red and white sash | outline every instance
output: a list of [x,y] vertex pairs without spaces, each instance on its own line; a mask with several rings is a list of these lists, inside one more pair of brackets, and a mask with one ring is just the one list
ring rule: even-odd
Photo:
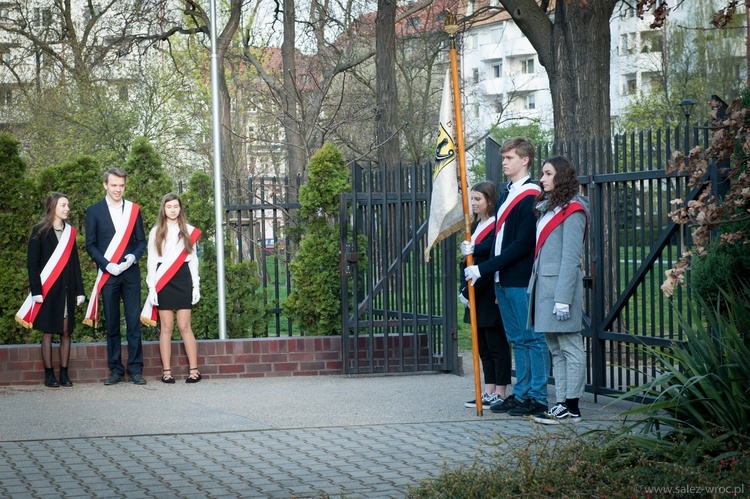
[[552,231],[560,225],[566,219],[571,215],[579,211],[583,212],[585,217],[587,217],[586,211],[581,203],[577,201],[572,201],[562,208],[558,207],[551,211],[546,213],[539,221],[537,227],[537,240],[535,250],[535,260],[538,255],[541,248]]
[[471,243],[478,244],[488,237],[492,232],[494,227],[495,217],[493,216],[478,224],[474,232],[471,237]]
[[516,189],[510,191],[508,196],[498,210],[496,226],[495,231],[496,235],[494,255],[499,255],[501,252],[504,233],[504,224],[507,218],[515,206],[528,196],[537,196],[541,190],[539,186],[533,183],[526,183]]
[[[188,255],[187,251],[185,250],[183,241],[180,238],[169,254],[164,255],[164,260],[156,271],[155,275],[156,285],[155,283],[156,293],[160,292],[176,273],[185,261]],[[156,326],[158,315],[158,307],[152,305],[147,298],[142,310],[140,319],[143,324],[149,326]],[[187,228],[194,246],[201,234],[200,230],[194,227],[188,225]]]
[[[62,234],[54,251],[40,273],[42,285],[42,295],[43,299],[47,297],[48,292],[57,280],[68,262],[74,246],[77,232],[71,225],[65,224]],[[34,303],[31,291],[15,316],[15,320],[23,326],[27,328],[32,328],[35,319],[40,309],[42,304]]]
[[[115,263],[119,262],[123,256],[128,243],[132,234],[139,212],[139,206],[129,201],[124,201],[124,205],[122,221],[119,227],[116,227],[116,231],[103,256],[110,262]],[[93,326],[98,320],[98,299],[100,291],[111,275],[109,272],[104,272],[99,268],[89,302],[83,324]]]

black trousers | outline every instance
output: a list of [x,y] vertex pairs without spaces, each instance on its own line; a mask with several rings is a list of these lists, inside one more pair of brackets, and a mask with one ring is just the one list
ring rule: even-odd
[[131,375],[141,373],[143,368],[143,350],[141,336],[140,312],[141,308],[141,284],[140,279],[129,282],[121,276],[111,276],[102,288],[101,295],[107,327],[107,344],[108,366],[112,373],[123,375],[126,371],[121,358],[121,345],[122,341],[120,326],[120,302],[122,301],[125,316],[128,353],[127,372]]
[[511,358],[510,347],[504,330],[502,326],[497,326],[493,327],[477,327],[479,357],[481,359],[484,376],[485,384],[508,385],[511,383]]

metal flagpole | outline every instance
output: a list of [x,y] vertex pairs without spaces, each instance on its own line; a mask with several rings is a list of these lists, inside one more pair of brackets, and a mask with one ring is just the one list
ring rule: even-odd
[[[456,15],[446,10],[444,31],[449,35],[450,45],[450,60],[455,120],[455,128],[463,207],[465,232],[465,241],[471,241],[471,226],[466,173],[465,154],[461,108],[460,87],[458,72],[455,36],[458,31],[458,24]],[[475,388],[475,396],[477,415],[483,416],[481,383],[480,378],[480,368],[478,350],[478,338],[475,294],[474,285],[468,286],[470,319]],[[469,254],[466,258],[466,266],[473,266],[473,256]],[[459,275],[459,279],[464,277]]]
[[219,339],[226,339],[225,294],[224,240],[223,221],[221,149],[221,132],[220,95],[218,87],[218,58],[216,48],[216,0],[210,0],[210,32],[211,54],[210,68],[211,78],[212,110],[213,149],[214,163],[214,198],[215,208],[217,275],[218,291],[218,313]]

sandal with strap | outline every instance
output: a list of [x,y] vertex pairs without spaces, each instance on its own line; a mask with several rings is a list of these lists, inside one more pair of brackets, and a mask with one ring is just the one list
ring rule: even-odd
[[186,379],[186,383],[197,383],[202,380],[202,376],[197,367],[195,368],[190,368],[190,374]]
[[165,369],[164,368],[163,373],[161,380],[164,383],[170,384],[174,384],[175,380],[171,374],[171,369]]

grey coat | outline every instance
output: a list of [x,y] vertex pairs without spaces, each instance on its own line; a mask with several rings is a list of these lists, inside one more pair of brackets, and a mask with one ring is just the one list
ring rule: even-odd
[[[577,196],[573,199],[579,201],[584,207],[586,215],[579,211],[572,214],[551,232],[541,248],[534,262],[528,289],[530,300],[527,327],[533,327],[536,332],[579,332],[582,327],[582,303],[583,299],[582,262],[583,241],[586,231],[589,205],[587,197]],[[570,319],[559,322],[553,312],[555,303],[570,304]]]

